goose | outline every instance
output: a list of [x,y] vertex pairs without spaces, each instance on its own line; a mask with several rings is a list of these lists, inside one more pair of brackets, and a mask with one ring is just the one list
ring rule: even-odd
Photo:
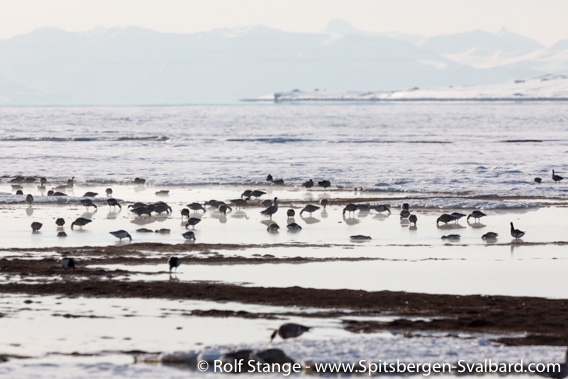
[[57,237],[65,237],[67,236],[66,232],[62,231],[60,231],[59,233],[58,231]]
[[188,231],[182,234],[182,236],[187,240],[191,240],[195,241],[195,235],[193,231]]
[[205,206],[209,206],[213,208],[218,208],[220,205],[225,204],[223,201],[218,201],[214,199],[213,199],[204,203]]
[[458,240],[462,237],[461,236],[457,234],[448,234],[450,235],[445,235],[441,237],[441,239]]
[[189,209],[195,211],[195,212],[202,209],[205,214],[206,210],[201,204],[195,202],[188,205],[187,206]]
[[248,198],[246,199],[237,199],[229,200],[230,203],[235,205],[237,208],[238,209],[242,207],[246,207],[248,199]]
[[359,208],[356,204],[350,203],[348,204],[347,204],[343,210],[343,216],[346,212],[353,213]]
[[150,207],[146,206],[139,206],[141,207],[137,207],[130,210],[132,212],[139,216],[141,216],[144,214],[148,214],[146,215],[151,216],[152,209]]
[[75,179],[74,175],[72,178],[67,180],[66,185],[69,187],[73,187],[74,185],[74,177]]
[[23,182],[28,184],[30,183],[34,183],[36,180],[36,178],[32,177],[26,177],[23,181]]
[[170,206],[167,204],[162,202],[158,202],[160,203],[156,203],[152,205],[154,206],[153,211],[154,211],[159,214],[165,212],[169,214],[172,210]]
[[65,224],[65,220],[62,218],[57,218],[55,222],[57,226],[61,227]]
[[68,196],[68,195],[62,192],[57,191],[49,190],[47,194],[49,196]]
[[285,323],[273,332],[271,336],[271,341],[278,335],[283,339],[293,338],[297,337],[310,330],[312,327],[307,327],[299,324],[291,323]]
[[515,239],[519,239],[525,235],[525,232],[514,228],[513,222],[510,223],[511,227],[511,234]]
[[379,213],[380,213],[387,211],[390,215],[391,213],[391,211],[389,206],[385,205],[377,205],[373,207],[372,208],[372,209]]
[[224,215],[226,215],[227,210],[229,210],[229,212],[232,212],[232,208],[226,204],[222,203],[224,204],[220,204],[218,207],[219,212],[223,214]]
[[266,208],[271,206],[272,204],[272,200],[266,199],[261,202],[261,205]]
[[351,238],[349,239],[357,241],[369,240],[373,239],[369,236],[363,235],[353,235],[349,237]]
[[31,206],[34,200],[33,196],[30,194],[28,194],[25,201]]
[[47,179],[44,177],[40,177],[40,185],[41,187],[45,187],[45,186],[47,183]]
[[38,222],[32,222],[31,227],[33,232],[36,232],[40,230],[42,226],[42,223]]
[[185,217],[189,218],[190,212],[191,211],[187,208],[183,208],[181,211],[181,215],[182,219]]
[[113,192],[112,188],[106,188],[105,192],[108,197],[112,196]]
[[413,223],[416,227],[417,217],[416,215],[410,215],[409,218],[410,223]]
[[185,226],[187,230],[188,226],[192,226],[193,229],[195,229],[195,225],[202,221],[201,220],[200,218],[196,218],[192,217],[193,218],[189,218]]
[[483,235],[482,236],[481,238],[485,240],[486,239],[496,239],[498,237],[498,233],[492,232],[488,232]]
[[136,232],[143,233],[154,233],[154,231],[150,229],[146,228],[140,228],[136,230]]
[[446,224],[451,221],[455,221],[453,220],[457,219],[453,216],[449,214],[442,214],[437,220],[437,225],[439,225],[439,222],[442,222]]
[[323,199],[320,201],[320,205],[322,205],[324,210],[326,210],[326,206],[329,205],[329,200],[327,199]]
[[295,231],[302,230],[302,227],[298,224],[294,222],[287,225],[287,229],[291,231]]
[[290,218],[294,217],[295,215],[295,210],[290,208],[290,209],[287,210],[287,217]]
[[253,197],[258,198],[266,194],[267,193],[261,190],[255,190],[251,192],[250,197]]
[[158,190],[160,191],[156,191],[155,194],[157,196],[168,196],[170,191],[168,190]]
[[321,207],[309,204],[308,204],[300,211],[300,215],[301,217],[303,212],[307,212],[310,213],[310,217],[311,217],[313,212],[317,211]]
[[478,220],[478,222],[480,218],[486,216],[486,214],[480,211],[475,210],[469,215],[468,215],[467,219],[469,222],[469,218],[472,217],[475,219],[473,220]]
[[260,212],[261,214],[270,216],[270,219],[272,219],[272,215],[276,213],[278,210],[278,202],[277,204],[278,199],[276,196],[274,199],[273,205]]
[[331,185],[330,181],[326,180],[323,180],[318,182],[318,186],[323,187],[325,189],[331,186]]
[[282,179],[273,179],[272,175],[269,174],[266,179],[267,181],[271,182],[276,185],[284,185],[284,180]]
[[130,205],[128,205],[128,208],[132,208],[133,209],[141,207],[144,207],[148,205],[145,203],[139,202],[135,202],[137,203],[134,203]]
[[168,259],[169,270],[170,274],[173,268],[175,268],[177,272],[177,267],[179,267],[181,263],[181,260],[177,257],[173,257],[173,256]]
[[92,222],[93,221],[82,217],[78,217],[71,225],[71,229],[73,230],[73,226],[76,225],[82,227]]
[[250,198],[251,195],[253,191],[251,190],[246,190],[241,194],[241,198],[248,198],[246,199]]
[[84,197],[95,197],[99,194],[98,193],[92,192],[88,191],[90,192],[86,192],[83,196]]
[[80,201],[83,206],[84,206],[88,209],[90,207],[95,207],[93,208],[98,209],[96,205],[95,205],[91,199],[84,199]]
[[558,182],[564,179],[562,178],[564,177],[562,177],[558,175],[556,175],[554,170],[552,170],[552,180],[553,178],[554,182]]
[[68,268],[75,269],[75,262],[73,258],[64,258],[59,261],[60,265],[64,268]]
[[164,234],[170,234],[171,230],[167,228],[163,228],[155,230],[155,233]]
[[122,208],[121,206],[116,199],[112,198],[110,198],[106,200],[109,207],[114,207],[118,206],[120,210]]
[[539,177],[535,177],[534,180],[534,182],[539,183],[543,182],[541,181],[543,180]]
[[146,180],[142,178],[136,177],[133,182],[134,182],[134,184],[142,185],[145,184]]
[[466,216],[467,215],[458,212],[454,212],[450,215],[453,216],[455,221],[457,222],[460,219]]
[[410,217],[410,212],[408,210],[404,209],[400,212],[400,217],[401,219],[405,219]]
[[278,224],[274,222],[270,224],[269,224],[267,228],[267,231],[272,232],[277,232],[279,229],[280,228]]
[[409,208],[409,204],[407,203],[403,203],[402,206],[402,210],[407,210],[408,212]]
[[132,241],[132,238],[130,234],[124,230],[117,230],[119,231],[108,232],[119,239],[120,241],[124,238],[129,238],[130,241]]
[[22,193],[24,192],[20,189],[16,191],[16,195],[22,195],[22,197],[24,193]]
[[313,187],[314,183],[312,179],[309,179],[309,180],[303,183],[302,186],[303,186],[308,189]]

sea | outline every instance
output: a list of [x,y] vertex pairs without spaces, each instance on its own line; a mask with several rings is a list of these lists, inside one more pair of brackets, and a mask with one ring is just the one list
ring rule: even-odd
[[[268,174],[289,184],[299,184],[311,178],[315,181],[330,180],[333,185],[388,191],[432,192],[538,196],[542,195],[563,196],[567,191],[551,181],[551,170],[568,175],[568,104],[564,102],[426,102],[420,103],[328,104],[260,104],[117,107],[0,107],[0,158],[3,181],[16,175],[47,177],[56,182],[75,177],[76,181],[126,183],[139,176],[154,184],[264,183]],[[535,186],[534,177],[542,177],[541,186]]]

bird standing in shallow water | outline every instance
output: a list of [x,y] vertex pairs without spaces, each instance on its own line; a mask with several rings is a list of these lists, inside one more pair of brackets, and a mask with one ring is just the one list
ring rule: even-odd
[[30,206],[31,206],[34,200],[33,196],[30,194],[29,193],[26,197],[26,201],[29,205]]
[[279,229],[280,228],[278,224],[274,222],[267,226],[267,231],[272,232],[277,232]]
[[182,234],[182,236],[187,240],[191,240],[195,241],[196,240],[195,235],[193,231],[188,231]]
[[293,231],[303,230],[302,229],[302,227],[298,224],[294,222],[287,225],[288,230]]
[[119,231],[108,232],[119,239],[120,241],[124,238],[129,238],[131,242],[132,240],[132,238],[129,233],[124,230],[117,230]]
[[525,235],[525,232],[521,231],[522,230],[516,229],[514,227],[513,222],[510,223],[511,229],[511,234],[515,239],[519,239]]
[[305,206],[300,213],[300,215],[301,217],[303,212],[307,212],[311,214],[309,215],[312,216],[312,213],[316,211],[321,208],[318,206],[316,206],[314,205],[309,204]]
[[453,216],[449,214],[442,214],[437,220],[437,225],[439,225],[439,222],[442,222],[446,224],[451,221],[455,221],[453,220],[457,219]]
[[287,217],[290,218],[295,216],[295,210],[290,208],[290,209],[287,210]]
[[181,263],[181,260],[177,257],[170,257],[168,260],[169,270],[171,274],[172,269],[175,268],[177,272],[177,267],[179,267]]
[[76,225],[81,227],[87,224],[93,222],[90,220],[82,217],[78,217],[71,225],[71,229],[73,229],[73,226]]
[[496,239],[498,237],[498,233],[492,232],[488,232],[483,235],[482,236],[481,238],[485,240],[488,239]]
[[42,223],[36,222],[32,222],[31,226],[32,230],[32,232],[36,232],[40,230],[42,226]]
[[326,209],[326,207],[329,203],[329,200],[327,199],[323,199],[320,201],[320,205],[322,205],[325,212]]
[[563,177],[562,177],[558,175],[556,175],[554,170],[552,170],[552,178],[555,182],[559,182],[559,181],[563,180]]
[[330,181],[326,180],[323,180],[318,182],[318,186],[323,187],[325,189],[326,189],[331,186],[331,185]]
[[201,219],[191,217],[193,218],[189,218],[185,226],[187,230],[188,226],[192,226],[193,229],[195,229],[195,225],[197,225],[200,221],[201,223]]
[[414,224],[416,227],[417,217],[416,215],[410,215],[409,218],[410,223]]
[[106,200],[109,207],[114,207],[118,206],[120,210],[122,208],[121,206],[116,199],[112,198],[110,198]]
[[347,211],[349,214],[353,213],[353,215],[355,211],[359,209],[359,208],[356,204],[350,203],[348,204],[347,204],[343,210],[343,216]]
[[307,181],[302,184],[302,186],[303,186],[308,189],[312,187],[313,187],[314,183],[312,179],[311,179]]
[[279,198],[275,197],[273,203],[273,205],[260,212],[261,214],[270,216],[270,219],[272,219],[272,215],[276,213],[278,210],[278,202],[277,204],[278,199]]
[[93,202],[91,199],[84,199],[80,201],[82,205],[86,207],[88,209],[90,207],[95,207],[93,208],[97,209],[97,207]]
[[471,217],[475,218],[473,219],[479,221],[480,218],[486,216],[486,214],[480,211],[476,210],[475,210],[467,217],[467,221],[469,221],[470,217]]
[[299,324],[291,323],[287,323],[282,325],[276,330],[272,333],[271,337],[271,341],[278,335],[284,339],[293,338],[297,337],[310,330],[311,328]]
[[58,225],[60,227],[64,226],[65,222],[66,221],[62,218],[57,218],[55,222],[57,226]]

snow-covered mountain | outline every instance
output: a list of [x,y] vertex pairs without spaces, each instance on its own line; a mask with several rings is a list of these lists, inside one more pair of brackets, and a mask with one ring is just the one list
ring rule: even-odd
[[394,88],[433,87],[487,84],[568,71],[568,41],[547,48],[529,39],[507,32],[492,36],[484,32],[425,39],[418,36],[393,33],[371,33],[359,30],[344,22],[335,20],[321,33],[292,33],[260,26],[219,30],[185,35],[158,32],[134,27],[95,30],[81,33],[73,33],[51,28],[40,29],[27,34],[0,41],[0,104],[10,105],[23,104],[151,104],[226,103],[294,88],[386,91]]

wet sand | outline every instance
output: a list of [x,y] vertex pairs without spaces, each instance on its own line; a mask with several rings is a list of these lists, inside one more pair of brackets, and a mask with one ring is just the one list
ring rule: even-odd
[[[568,345],[568,300],[560,300],[525,297],[481,296],[455,296],[383,291],[377,292],[346,290],[322,290],[296,287],[282,288],[247,287],[214,283],[154,282],[127,282],[108,279],[115,275],[124,273],[82,269],[65,273],[65,282],[31,284],[11,283],[0,286],[1,293],[16,293],[32,295],[61,295],[73,297],[145,298],[226,301],[277,306],[315,307],[325,309],[333,309],[326,314],[317,316],[335,317],[338,313],[332,310],[340,308],[355,311],[354,315],[373,315],[384,314],[411,317],[437,317],[431,321],[395,320],[391,322],[345,321],[345,329],[356,333],[383,330],[468,332],[513,333],[525,333],[526,337],[504,338],[499,341],[509,344],[520,345],[544,344],[558,346]],[[45,268],[50,262],[38,261],[31,265],[22,265],[19,275],[54,275],[55,269]],[[214,315],[251,318],[264,316],[245,313],[228,312]],[[2,262],[1,271],[9,270],[15,273],[18,262]],[[78,284],[72,280],[75,276],[85,276],[88,280]],[[192,316],[213,315],[210,313],[196,313]]]

